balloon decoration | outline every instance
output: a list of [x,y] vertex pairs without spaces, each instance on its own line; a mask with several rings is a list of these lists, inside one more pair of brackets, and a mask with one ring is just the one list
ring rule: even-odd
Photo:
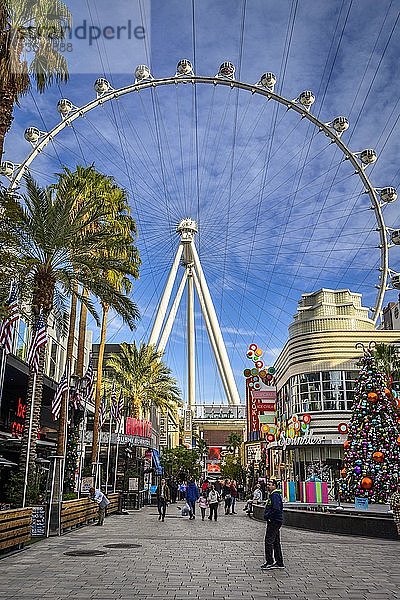
[[[256,343],[250,344],[246,353],[247,358],[253,362],[254,366],[251,368],[246,368],[243,370],[243,374],[246,379],[248,388],[251,390],[257,391],[261,389],[262,384],[270,386],[274,385],[275,383],[274,379],[275,369],[272,367],[265,366],[263,360],[260,359],[263,355],[263,351]],[[277,432],[275,426],[269,426],[265,424],[261,424],[260,429],[265,436],[267,441],[271,442],[275,441]]]
[[304,423],[309,424],[311,421],[311,415],[307,414],[304,414],[302,419]]
[[356,381],[352,414],[349,424],[338,423],[338,433],[348,436],[344,443],[344,458],[338,487],[343,502],[354,502],[355,497],[366,497],[370,502],[385,503],[395,490],[400,476],[400,412],[395,391],[391,389],[390,382],[385,374],[378,369],[375,359],[373,349],[369,346],[360,362],[360,370]]

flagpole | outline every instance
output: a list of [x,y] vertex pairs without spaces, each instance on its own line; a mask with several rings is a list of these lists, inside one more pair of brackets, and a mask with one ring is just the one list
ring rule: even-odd
[[115,468],[114,476],[113,491],[114,494],[116,491],[117,472],[118,468],[119,447],[119,436],[120,422],[117,421],[116,426],[117,441],[116,446]]
[[106,489],[106,493],[107,495],[108,487],[109,471],[110,461],[111,445],[112,425],[112,417],[110,412],[109,434],[108,447],[107,459],[106,476],[106,485],[105,483]]
[[58,503],[58,521],[59,525],[58,532],[59,536],[61,536],[61,513],[63,497],[64,485],[65,472],[66,464],[66,457],[68,437],[68,427],[70,404],[70,378],[71,364],[69,360],[67,363],[67,377],[68,385],[66,393],[66,416],[64,426],[64,439],[63,454],[62,463],[59,470],[60,474],[59,490]]
[[35,399],[36,389],[36,384],[37,374],[35,371],[33,377],[32,393],[31,397],[30,414],[28,437],[27,449],[25,470],[24,483],[23,493],[22,508],[25,508],[26,504],[27,487],[28,483],[29,463],[30,457],[31,439],[33,424],[33,419]]
[[79,462],[78,483],[78,498],[82,497],[81,496],[82,474],[85,455],[85,436],[87,421],[87,397],[85,393],[84,410],[84,415],[83,419],[81,436],[80,445],[80,458]]

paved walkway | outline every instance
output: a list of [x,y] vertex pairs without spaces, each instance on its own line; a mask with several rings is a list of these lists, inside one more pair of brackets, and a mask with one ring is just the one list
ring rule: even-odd
[[[19,553],[0,560],[0,599],[37,600],[115,600],[152,599],[187,600],[191,598],[207,600],[258,600],[263,598],[303,600],[393,600],[400,596],[400,542],[338,536],[301,531],[287,528],[282,533],[286,570],[263,572],[259,568],[263,561],[263,524],[247,518],[238,505],[239,515],[221,516],[217,523],[197,518],[193,521],[176,517],[178,512],[173,504],[169,509],[164,523],[158,521],[155,506],[124,516],[110,516],[103,527],[86,527],[63,536],[36,543]],[[68,550],[106,550],[106,555],[91,557],[76,557],[64,555]],[[108,543],[137,543],[141,547],[127,549],[105,548]]]

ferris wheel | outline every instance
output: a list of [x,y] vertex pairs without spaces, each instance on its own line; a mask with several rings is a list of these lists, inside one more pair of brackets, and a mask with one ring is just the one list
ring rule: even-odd
[[[0,173],[8,179],[10,191],[19,188],[28,169],[43,183],[51,183],[61,164],[73,168],[76,163],[95,163],[96,168],[109,174],[130,191],[133,215],[137,221],[143,269],[134,293],[144,315],[138,336],[161,344],[174,363],[175,372],[183,371],[181,358],[186,352],[192,373],[206,363],[207,333],[211,343],[215,377],[219,373],[228,403],[237,404],[236,365],[242,370],[243,347],[257,339],[270,349],[269,360],[273,361],[273,349],[282,346],[300,294],[324,287],[362,292],[375,322],[379,319],[387,287],[400,288],[400,274],[389,267],[389,248],[400,243],[400,231],[386,226],[383,212],[398,197],[395,187],[374,185],[367,174],[378,158],[373,148],[350,150],[345,140],[352,125],[344,115],[321,116],[315,109],[319,101],[309,89],[286,97],[276,91],[277,77],[271,72],[264,72],[254,84],[236,80],[234,64],[224,61],[215,75],[206,76],[195,74],[190,60],[182,59],[172,76],[156,78],[145,64],[136,67],[134,83],[119,86],[101,77],[94,82],[95,97],[84,103],[61,97],[57,105],[59,120],[47,132],[34,125],[26,129],[25,137],[32,149],[20,163],[4,160]],[[169,294],[165,295],[174,261],[188,269],[195,254],[204,273],[203,298],[188,299],[193,315],[190,326],[200,324],[196,339],[197,355],[192,357],[184,339],[190,338],[185,307],[172,299],[183,293],[182,282],[170,281]],[[189,222],[194,251],[176,257],[182,239],[182,222]],[[198,397],[210,385],[205,368],[196,383]],[[195,383],[191,382],[188,393],[193,403]],[[209,293],[213,306],[205,317]],[[160,299],[164,298],[164,312],[160,312]],[[210,333],[215,319],[218,327]],[[119,325],[113,333],[118,339]],[[201,312],[206,324],[201,326]]]

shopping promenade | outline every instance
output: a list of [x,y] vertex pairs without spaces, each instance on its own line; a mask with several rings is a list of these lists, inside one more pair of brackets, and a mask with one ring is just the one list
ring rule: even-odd
[[[263,561],[263,524],[247,518],[239,507],[239,515],[220,516],[218,523],[203,521],[197,516],[195,521],[179,518],[177,508],[171,505],[164,523],[158,521],[155,507],[148,507],[139,512],[123,516],[110,516],[103,527],[86,527],[63,536],[36,543],[23,551],[0,560],[0,598],[26,600],[84,600],[88,599],[113,600],[151,599],[155,598],[216,600],[245,598],[249,600],[262,598],[307,600],[393,600],[400,596],[400,542],[327,535],[285,528],[282,533],[286,570],[263,572],[259,568]],[[97,556],[71,556],[64,553],[77,550],[107,552]],[[111,544],[135,544],[139,547],[123,548],[105,547]]]

